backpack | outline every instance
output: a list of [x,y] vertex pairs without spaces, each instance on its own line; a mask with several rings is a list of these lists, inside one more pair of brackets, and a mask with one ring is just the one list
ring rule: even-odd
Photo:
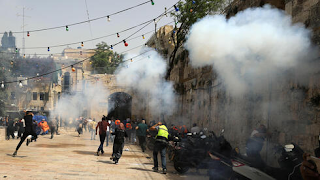
[[132,129],[131,123],[126,123],[126,129],[130,129],[128,130]]

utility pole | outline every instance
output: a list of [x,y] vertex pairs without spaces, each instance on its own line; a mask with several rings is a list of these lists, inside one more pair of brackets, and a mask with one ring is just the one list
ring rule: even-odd
[[24,6],[23,5],[22,10],[23,11],[22,15],[21,14],[17,14],[17,16],[21,16],[22,16],[23,21],[22,26],[23,33],[22,36],[22,54],[25,54],[25,26],[27,26],[27,24],[25,24],[25,17],[29,17],[30,19],[30,16],[25,16],[25,10],[31,10],[31,8],[28,8]]

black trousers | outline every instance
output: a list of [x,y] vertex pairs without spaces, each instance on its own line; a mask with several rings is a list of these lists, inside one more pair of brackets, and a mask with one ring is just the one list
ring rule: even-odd
[[145,151],[146,149],[146,136],[138,136],[139,142],[140,148],[141,146],[142,151]]
[[12,139],[14,139],[15,135],[14,137],[14,129],[10,128],[7,128],[7,139],[9,140],[11,135]]
[[118,144],[119,143],[114,143],[113,146],[113,151],[112,156],[115,160],[119,160],[121,158],[124,146],[124,143]]
[[17,152],[18,151],[20,147],[25,140],[29,135],[32,135],[32,140],[37,139],[37,135],[33,129],[32,127],[26,127],[25,133],[24,131],[22,138],[21,136],[21,138],[19,143],[16,148]]
[[50,129],[51,133],[51,140],[53,138],[55,131],[56,133],[56,129],[57,128],[53,127]]

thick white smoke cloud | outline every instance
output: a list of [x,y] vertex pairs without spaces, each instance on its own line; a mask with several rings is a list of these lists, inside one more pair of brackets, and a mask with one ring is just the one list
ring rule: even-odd
[[261,8],[248,9],[227,20],[223,15],[208,16],[193,25],[185,45],[190,53],[191,62],[193,66],[198,67],[209,65],[213,66],[223,80],[228,92],[234,96],[241,96],[249,89],[248,85],[252,85],[256,88],[259,88],[287,72],[287,70],[299,70],[301,75],[310,74],[310,67],[307,66],[307,62],[315,57],[316,54],[310,40],[310,31],[304,28],[303,24],[293,24],[290,17],[280,10],[274,9],[269,6]]
[[[83,115],[84,110],[90,110],[91,112],[92,118],[100,118],[107,113],[107,107],[101,106],[101,102],[107,102],[107,99],[110,93],[103,85],[99,80],[98,82],[94,83],[89,83],[88,81],[82,92],[71,92],[71,95],[64,93],[63,95],[57,103],[54,111],[50,112],[51,117],[59,117],[66,121],[69,121],[69,117],[73,119],[78,118]],[[96,113],[101,112],[101,115]]]
[[[164,113],[167,115],[171,115],[175,109],[175,95],[173,85],[173,83],[165,81],[164,77],[166,72],[167,66],[165,61],[156,51],[151,51],[144,55],[146,59],[136,60],[134,58],[133,62],[126,62],[122,64],[120,68],[117,69],[117,84],[132,89],[137,92],[138,92],[141,97],[150,108],[153,115],[156,115],[160,113]],[[135,55],[129,55],[126,57],[132,57]]]

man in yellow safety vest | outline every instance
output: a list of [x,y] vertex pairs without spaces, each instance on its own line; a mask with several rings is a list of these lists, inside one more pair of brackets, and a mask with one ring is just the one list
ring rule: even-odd
[[169,135],[167,127],[160,122],[156,123],[158,124],[153,125],[150,129],[152,131],[158,131],[158,132],[156,136],[156,141],[154,147],[153,153],[154,163],[153,171],[156,172],[158,171],[158,152],[160,152],[162,165],[164,175],[167,171],[166,166],[166,148],[168,141],[168,137]]

